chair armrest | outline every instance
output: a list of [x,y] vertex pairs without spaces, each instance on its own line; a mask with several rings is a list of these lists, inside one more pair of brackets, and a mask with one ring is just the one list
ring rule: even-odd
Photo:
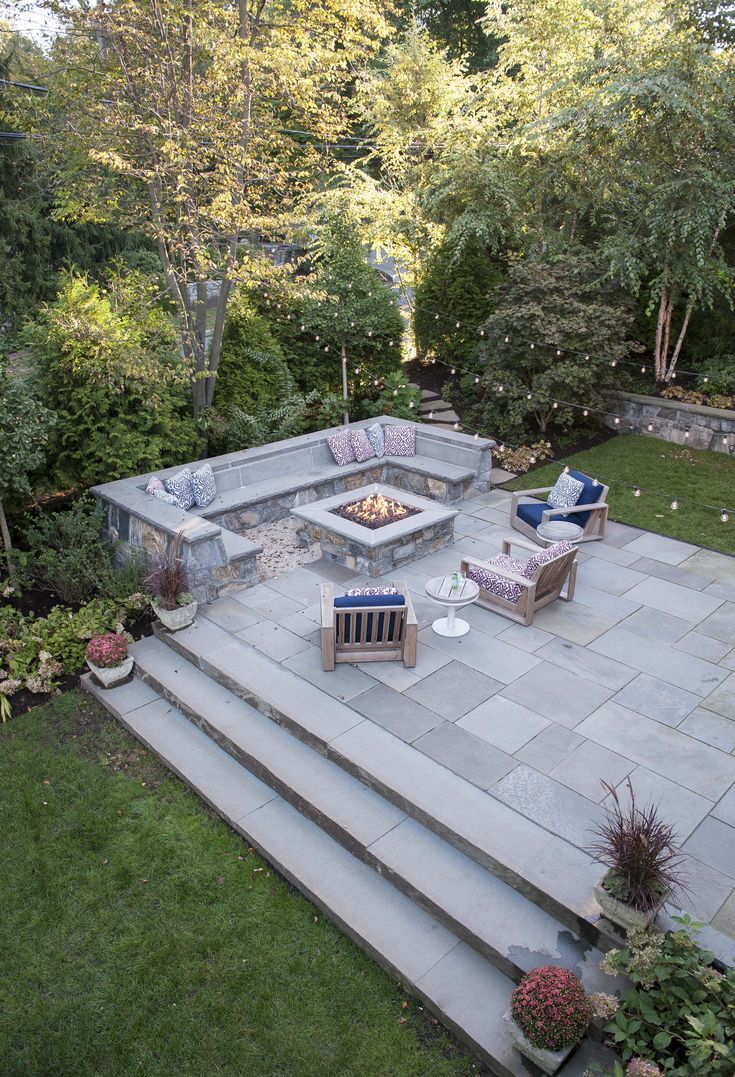
[[590,504],[566,507],[545,509],[542,515],[543,520],[548,520],[553,516],[589,512],[599,512],[603,510],[607,511],[609,506],[604,501]]
[[508,537],[503,540],[502,549],[503,554],[508,554],[511,547],[514,546],[527,550],[534,554],[541,552],[542,547],[532,543],[529,541]]
[[334,602],[333,585],[329,583],[322,583],[320,596],[321,616],[321,628],[334,628]]
[[394,584],[397,588],[404,596],[406,607],[406,625],[417,625],[417,619],[407,584],[404,580],[397,580]]
[[512,491],[512,496],[518,498],[526,496],[527,497],[534,497],[539,494],[549,493],[554,488],[552,487],[539,488],[517,491]]

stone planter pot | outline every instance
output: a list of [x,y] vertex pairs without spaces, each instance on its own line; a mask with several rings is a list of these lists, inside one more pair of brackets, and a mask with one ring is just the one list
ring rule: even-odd
[[197,600],[193,601],[183,606],[178,607],[173,610],[167,610],[159,606],[152,604],[154,610],[159,619],[166,628],[170,631],[176,631],[188,626],[192,623],[195,617],[197,609]]
[[86,662],[95,677],[104,688],[110,688],[122,682],[131,674],[134,664],[134,660],[132,656],[128,656],[121,664],[111,667],[101,667],[86,659]]
[[504,1014],[503,1019],[508,1029],[511,1040],[516,1049],[549,1076],[555,1074],[561,1067],[573,1050],[576,1044],[559,1051],[553,1051],[536,1047],[528,1040],[513,1018],[510,1010]]
[[663,903],[649,912],[643,912],[631,905],[621,901],[613,896],[607,891],[601,882],[594,887],[594,895],[605,917],[613,923],[627,931],[634,929],[646,930],[654,920]]

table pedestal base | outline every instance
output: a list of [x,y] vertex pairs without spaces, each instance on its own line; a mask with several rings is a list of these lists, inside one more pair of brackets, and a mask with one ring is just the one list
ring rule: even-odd
[[456,618],[455,609],[450,606],[446,617],[438,619],[432,623],[432,627],[434,632],[442,636],[449,637],[455,637],[462,636],[468,633],[470,629],[470,625],[464,620]]

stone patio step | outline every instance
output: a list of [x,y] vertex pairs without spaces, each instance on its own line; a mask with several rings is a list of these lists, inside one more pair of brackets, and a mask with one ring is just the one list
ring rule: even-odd
[[193,724],[180,711],[156,695],[144,704],[128,710],[131,684],[103,691],[85,674],[81,682],[124,725],[268,860],[284,878],[293,884],[392,975],[401,981],[501,1077],[529,1077],[530,1072],[510,1043],[502,1020],[514,985],[510,979],[372,869],[354,857],[325,832],[248,771]]
[[592,898],[592,887],[599,879],[600,867],[584,852],[440,764],[375,723],[208,620],[204,606],[195,625],[174,634],[159,632],[166,645],[212,678],[336,763],[397,807],[538,905],[562,924],[594,944],[613,945],[620,940],[603,933],[606,927]]
[[145,639],[132,647],[137,669],[143,680],[187,715],[221,747],[354,854],[367,862],[514,981],[540,963],[560,964],[578,971],[589,991],[612,990],[615,985],[598,969],[602,955],[596,948],[584,942],[530,900],[347,773],[342,768],[302,742],[175,653],[159,639]]

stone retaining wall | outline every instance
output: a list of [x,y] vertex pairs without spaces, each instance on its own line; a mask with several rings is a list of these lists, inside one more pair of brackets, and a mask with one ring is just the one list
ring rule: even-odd
[[[715,408],[649,396],[620,392],[611,396],[616,414],[635,427],[637,433],[673,443],[735,455],[735,411]],[[619,426],[615,425],[613,415],[605,419],[607,425],[619,431]],[[649,424],[654,428],[649,431]]]

